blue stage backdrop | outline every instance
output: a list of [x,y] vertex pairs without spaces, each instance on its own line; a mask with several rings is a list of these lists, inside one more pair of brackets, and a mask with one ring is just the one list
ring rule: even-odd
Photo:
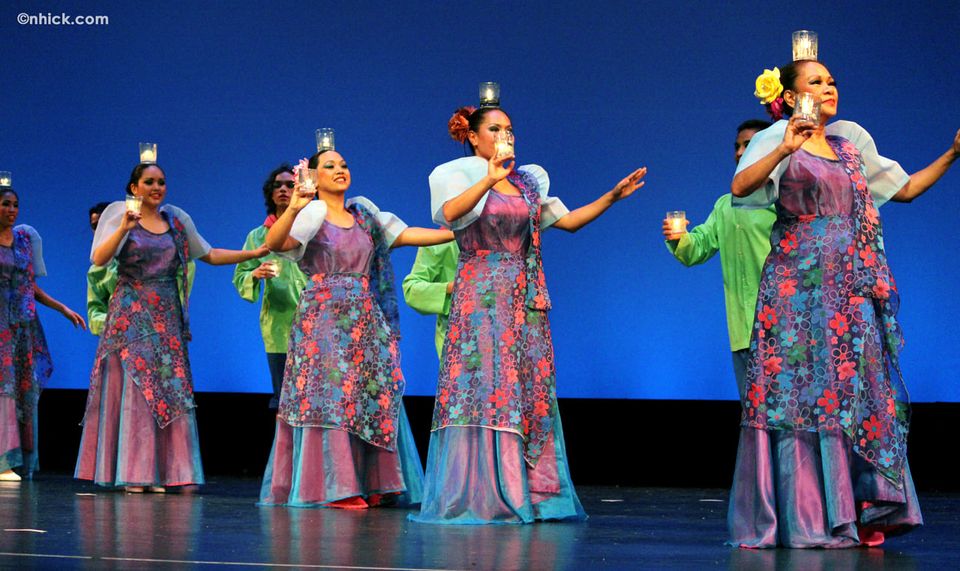
[[[500,81],[503,104],[515,123],[519,161],[539,163],[551,174],[553,192],[573,208],[592,200],[637,166],[649,166],[646,188],[575,235],[550,230],[544,237],[544,260],[555,309],[551,314],[561,397],[733,400],[735,394],[725,322],[719,260],[687,270],[668,255],[659,231],[666,210],[684,209],[693,223],[703,222],[717,197],[729,191],[735,125],[745,119],[765,116],[752,94],[757,73],[790,60],[790,32],[799,28],[820,33],[821,57],[839,81],[841,118],[857,121],[872,133],[882,153],[915,172],[946,151],[960,123],[960,55],[956,41],[960,12],[955,1],[914,3],[650,2],[360,2],[243,3],[7,2],[0,10],[0,170],[11,170],[21,197],[21,221],[40,230],[49,273],[40,286],[78,310],[83,309],[90,242],[86,208],[100,200],[121,199],[141,141],[155,141],[168,178],[168,201],[190,212],[202,234],[215,246],[238,248],[264,217],[260,188],[266,174],[281,161],[295,161],[314,150],[313,129],[332,126],[354,176],[350,195],[364,195],[414,225],[431,226],[427,177],[433,166],[464,154],[446,134],[446,122],[457,105],[476,103],[478,81]],[[882,209],[889,257],[903,295],[901,313],[907,341],[901,364],[914,401],[960,401],[960,358],[953,333],[960,315],[955,231],[960,199],[960,166],[912,205],[890,204]],[[268,392],[269,380],[257,322],[258,307],[241,300],[231,285],[232,267],[199,266],[191,309],[194,338],[190,348],[197,391]],[[62,317],[42,308],[41,316],[55,360],[52,387],[86,388],[97,338],[71,329]],[[409,395],[433,395],[437,370],[432,319],[402,308],[402,354]],[[78,26],[52,25],[59,15],[107,15],[109,24]],[[414,248],[393,253],[398,282],[413,264]],[[20,13],[45,15],[50,24],[19,24]]]

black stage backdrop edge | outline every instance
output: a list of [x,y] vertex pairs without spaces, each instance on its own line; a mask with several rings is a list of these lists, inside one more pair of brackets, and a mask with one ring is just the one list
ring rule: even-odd
[[[560,399],[559,403],[573,480],[576,485],[643,487],[647,486],[724,488],[730,485],[736,454],[740,410],[737,401],[573,399]],[[209,480],[217,476],[261,477],[272,443],[276,415],[267,408],[268,394],[203,392],[196,394],[198,427],[204,468]],[[916,487],[924,491],[960,491],[960,481],[945,467],[942,450],[954,447],[944,430],[960,413],[960,403],[914,403],[908,455]],[[43,392],[39,406],[40,479],[44,473],[73,473],[87,391],[70,389],[50,389]],[[416,396],[403,398],[421,456],[425,461],[434,398]]]

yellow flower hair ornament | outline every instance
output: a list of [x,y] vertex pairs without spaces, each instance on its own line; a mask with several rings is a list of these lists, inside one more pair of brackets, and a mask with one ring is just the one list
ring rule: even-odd
[[783,100],[781,96],[784,89],[780,81],[780,70],[776,67],[771,70],[765,68],[763,73],[757,77],[755,85],[755,91],[754,95],[759,99],[761,104],[765,105],[769,114],[776,120],[782,119],[783,113]]

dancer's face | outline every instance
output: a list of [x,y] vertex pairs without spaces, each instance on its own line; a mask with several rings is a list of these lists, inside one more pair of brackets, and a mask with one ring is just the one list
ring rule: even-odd
[[493,157],[496,151],[496,143],[495,139],[498,133],[502,131],[506,131],[513,132],[512,124],[509,117],[503,112],[499,110],[495,110],[486,113],[483,118],[482,122],[477,131],[470,131],[468,134],[468,139],[475,149],[475,155],[488,160]]
[[831,75],[828,69],[819,62],[807,62],[801,65],[794,87],[785,90],[783,97],[788,104],[795,106],[796,93],[809,92],[819,97],[821,102],[821,119],[828,119],[837,115],[839,97],[835,79]]
[[335,151],[326,151],[318,157],[317,180],[319,190],[334,193],[343,193],[350,187],[351,181],[351,175],[346,162],[340,154]]
[[19,210],[19,204],[17,196],[12,192],[7,191],[0,194],[0,228],[9,228],[15,225]]
[[155,210],[163,202],[166,192],[166,186],[165,175],[159,167],[151,166],[144,169],[136,186],[131,185],[131,190],[135,196],[139,196],[143,199],[143,203],[150,206]]

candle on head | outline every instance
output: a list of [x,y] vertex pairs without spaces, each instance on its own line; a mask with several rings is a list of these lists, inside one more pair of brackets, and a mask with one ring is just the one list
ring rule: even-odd
[[157,160],[157,145],[154,143],[149,143],[141,142],[139,145],[139,151],[140,163],[145,164],[155,164]]
[[321,128],[316,130],[317,151],[322,152],[331,150],[335,150],[335,133],[333,128]]
[[498,107],[500,102],[500,88],[498,83],[494,82],[484,82],[480,84],[479,94],[480,92],[480,107]]
[[792,38],[793,50],[793,61],[806,60],[812,60],[816,61],[818,58],[818,37],[816,32],[805,30],[793,32]]
[[12,187],[12,177],[11,172],[7,171],[0,171],[0,188],[8,188]]

